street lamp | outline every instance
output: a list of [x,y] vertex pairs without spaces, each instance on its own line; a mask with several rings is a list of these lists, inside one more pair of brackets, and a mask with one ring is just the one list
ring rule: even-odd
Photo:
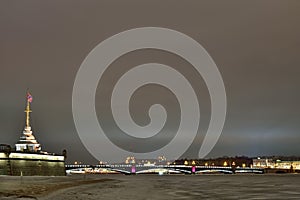
[[228,165],[226,161],[225,161],[223,165],[225,167]]

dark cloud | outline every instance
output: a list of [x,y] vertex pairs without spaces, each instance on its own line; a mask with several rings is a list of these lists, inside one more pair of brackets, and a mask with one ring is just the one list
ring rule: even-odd
[[[299,1],[186,1],[177,3],[173,1],[93,1],[2,1],[0,7],[0,96],[0,143],[14,144],[20,135],[24,124],[25,93],[27,88],[31,89],[34,99],[32,106],[33,110],[32,122],[36,137],[42,144],[44,149],[53,152],[60,152],[65,148],[69,153],[69,162],[76,160],[95,162],[93,158],[83,146],[76,132],[72,116],[72,88],[77,71],[85,57],[98,43],[115,34],[131,28],[147,26],[156,26],[174,29],[189,35],[203,45],[215,61],[224,79],[228,101],[228,110],[226,122],[221,138],[209,156],[238,155],[271,155],[276,154],[299,155],[300,149],[296,142],[300,140],[300,108],[299,104],[300,100],[299,87],[300,61],[299,52],[300,48]],[[201,127],[201,132],[205,132],[210,114],[207,90],[202,82],[198,87],[201,100],[203,121]],[[153,57],[170,65],[176,60],[175,64],[182,61],[169,55],[159,53]],[[188,156],[194,156],[201,144],[203,135],[195,140]],[[188,64],[183,64],[181,70],[185,73],[193,74]],[[136,57],[128,55],[126,64],[134,63]],[[138,60],[148,59],[146,52]],[[97,102],[98,112],[101,108],[101,102]],[[102,94],[97,93],[97,98]]]

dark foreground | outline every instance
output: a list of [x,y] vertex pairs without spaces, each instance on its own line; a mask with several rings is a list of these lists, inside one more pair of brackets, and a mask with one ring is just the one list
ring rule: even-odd
[[281,175],[273,174],[265,174],[263,175],[169,175],[165,176],[151,175],[138,175],[134,176],[116,175],[74,175],[66,177],[23,177],[23,181],[20,177],[0,177],[0,199],[60,199],[64,200],[73,199],[170,199],[263,199],[299,199],[300,195],[300,174],[287,174]]

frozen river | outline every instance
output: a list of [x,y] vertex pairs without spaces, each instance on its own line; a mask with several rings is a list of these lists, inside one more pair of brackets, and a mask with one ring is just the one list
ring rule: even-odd
[[164,176],[152,175],[135,175],[130,176],[120,175],[93,175],[96,176],[113,179],[109,181],[86,185],[60,190],[40,199],[55,199],[59,200],[78,199],[86,199],[84,200],[95,199],[151,199],[300,199],[300,174],[286,174],[282,175],[274,174],[265,174],[263,175],[168,175]]

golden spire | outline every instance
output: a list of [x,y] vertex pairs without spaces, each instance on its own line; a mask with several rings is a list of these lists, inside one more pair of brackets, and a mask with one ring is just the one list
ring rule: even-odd
[[30,116],[29,113],[33,111],[30,110],[30,104],[32,101],[32,97],[30,93],[28,91],[27,94],[27,103],[26,110],[24,111],[26,114],[26,127],[30,127],[30,122],[29,124],[30,120]]

